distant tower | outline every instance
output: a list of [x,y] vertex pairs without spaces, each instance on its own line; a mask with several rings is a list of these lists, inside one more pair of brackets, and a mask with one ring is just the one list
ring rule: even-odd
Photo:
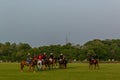
[[66,45],[68,42],[68,37],[66,33]]
[[66,33],[66,44],[68,44],[69,43],[70,31],[68,35]]

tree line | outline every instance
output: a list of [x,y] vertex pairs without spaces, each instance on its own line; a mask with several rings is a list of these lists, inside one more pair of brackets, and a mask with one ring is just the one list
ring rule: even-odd
[[46,53],[48,56],[51,52],[52,53],[57,57],[62,53],[66,56],[69,61],[75,60],[79,61],[83,61],[86,60],[89,55],[96,54],[98,55],[100,61],[105,61],[114,59],[116,61],[120,61],[120,39],[107,39],[105,40],[95,39],[90,41],[89,41],[84,44],[85,45],[75,44],[73,45],[72,43],[68,43],[63,45],[58,44],[56,45],[52,45],[36,47],[32,47],[27,43],[17,43],[19,44],[7,42],[3,43],[0,43],[0,60],[5,61],[11,61],[13,62],[18,61],[18,62],[24,59],[26,59],[27,54],[30,53],[32,56],[37,55],[41,53],[47,52]]

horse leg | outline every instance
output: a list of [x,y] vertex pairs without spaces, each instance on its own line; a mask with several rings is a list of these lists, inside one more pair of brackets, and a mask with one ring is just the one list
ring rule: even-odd
[[46,70],[46,65],[42,65],[42,70]]
[[55,62],[52,63],[52,68],[56,68]]
[[89,64],[89,68],[91,71],[92,68],[92,64],[90,62]]
[[57,63],[54,59],[53,66],[53,68],[56,68],[57,67]]
[[94,64],[93,63],[89,63],[89,69],[92,70],[94,66]]
[[89,64],[89,70],[90,68],[90,62]]
[[96,69],[96,63],[94,63],[94,69]]
[[64,69],[64,64],[62,63],[61,62],[59,66],[61,70],[63,67]]
[[58,64],[57,65],[57,61],[55,61],[54,66],[55,64],[55,68],[57,68]]
[[64,67],[66,70],[67,65],[65,62]]
[[48,64],[48,68],[50,71],[50,64]]
[[59,62],[59,68],[61,68],[61,64]]
[[32,71],[35,72],[36,72],[35,69],[35,64],[32,68]]
[[51,67],[52,70],[54,66],[54,65],[52,62]]
[[52,65],[52,69],[55,68],[55,64],[53,60]]
[[96,65],[99,70],[99,64],[97,63]]
[[61,68],[61,64],[60,63],[59,68]]
[[55,60],[55,66],[57,66],[57,62]]
[[45,65],[46,69],[48,66],[46,63]]
[[28,71],[31,71],[32,69],[31,70],[32,66],[33,65],[29,65],[29,67]]
[[21,63],[20,65],[21,69],[20,71],[23,72],[24,64]]

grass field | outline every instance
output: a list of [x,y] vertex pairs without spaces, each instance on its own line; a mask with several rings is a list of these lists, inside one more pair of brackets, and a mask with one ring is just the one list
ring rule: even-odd
[[24,72],[20,72],[19,70],[20,67],[18,63],[0,63],[0,80],[120,80],[120,64],[113,64],[115,63],[109,64],[100,64],[100,69],[98,70],[89,70],[88,68],[88,64],[84,63],[76,63],[68,64],[68,68],[66,69],[59,69],[49,70],[37,72],[33,73],[34,72],[29,72],[27,71],[28,67],[25,67],[25,68]]

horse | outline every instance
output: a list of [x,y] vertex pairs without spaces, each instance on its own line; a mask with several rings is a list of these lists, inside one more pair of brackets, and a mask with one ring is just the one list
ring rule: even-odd
[[46,68],[47,66],[49,70],[55,68],[56,68],[57,64],[57,59],[55,58],[51,59],[53,58],[48,58],[43,61],[43,66],[44,64]]
[[37,66],[37,58],[35,57],[31,60],[30,64],[29,62],[28,64],[26,60],[22,60],[20,63],[20,71],[23,72],[23,70],[24,66],[28,66],[29,67],[28,71],[35,71],[35,66]]
[[67,60],[65,59],[59,59],[59,68],[62,68],[66,69],[67,67]]
[[99,69],[99,64],[97,59],[90,59],[89,62],[89,69],[97,69],[95,68]]

